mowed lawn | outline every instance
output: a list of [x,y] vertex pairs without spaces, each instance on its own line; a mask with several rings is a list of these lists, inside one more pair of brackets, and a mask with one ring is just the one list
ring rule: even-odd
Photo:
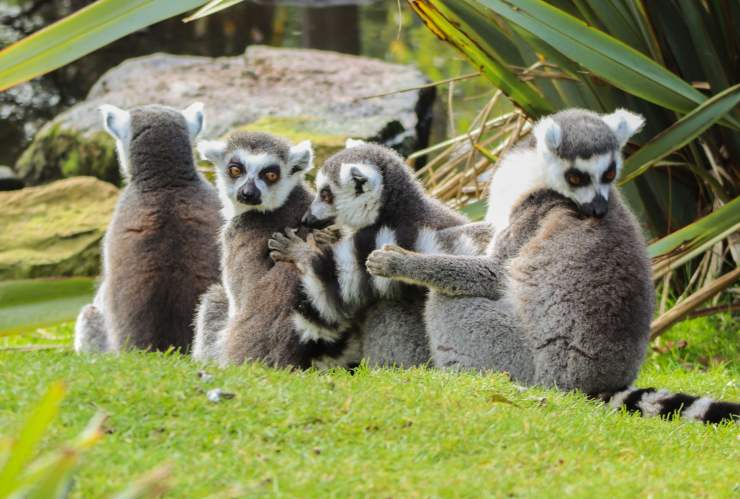
[[[197,373],[204,368],[177,354],[128,353],[120,356],[77,356],[68,349],[29,351],[8,350],[22,344],[71,342],[71,323],[28,336],[0,340],[0,436],[12,437],[26,414],[54,380],[65,380],[69,392],[43,446],[48,450],[79,433],[99,408],[109,414],[106,437],[86,455],[71,494],[75,497],[98,497],[118,491],[143,473],[167,462],[171,465],[169,497],[310,496],[314,497],[353,496],[405,497],[452,496],[679,496],[740,497],[740,425],[707,426],[675,420],[646,419],[612,411],[582,396],[541,389],[520,390],[502,374],[449,373],[424,368],[405,370],[359,368],[356,372],[287,372],[251,364],[227,369],[205,368],[213,378],[205,382]],[[662,342],[665,353],[652,353],[637,383],[740,401],[737,322],[728,317],[688,321],[673,329]],[[235,394],[235,398],[214,403],[205,394],[216,387]]]

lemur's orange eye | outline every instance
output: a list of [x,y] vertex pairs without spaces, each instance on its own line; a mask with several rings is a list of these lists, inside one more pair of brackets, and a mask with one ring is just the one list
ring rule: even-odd
[[231,178],[237,178],[242,175],[242,169],[240,165],[234,164],[230,164],[227,171]]
[[578,188],[586,186],[590,184],[590,178],[587,174],[582,171],[575,168],[570,168],[564,173],[564,177],[570,187]]
[[320,192],[320,199],[325,203],[331,205],[333,202],[333,194],[329,188],[325,187]]
[[616,166],[612,166],[603,174],[602,179],[603,182],[610,182],[614,180],[616,176]]
[[264,177],[267,182],[272,183],[276,182],[278,180],[279,176],[276,172],[270,171],[265,173]]

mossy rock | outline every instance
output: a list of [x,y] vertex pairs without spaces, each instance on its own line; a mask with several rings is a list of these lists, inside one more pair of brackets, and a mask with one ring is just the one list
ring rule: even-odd
[[0,219],[0,280],[54,276],[94,276],[100,272],[100,244],[114,209],[118,195],[118,189],[111,184],[91,177],[76,177],[41,186],[0,193],[0,203],[3,207],[3,215]]
[[284,138],[293,144],[306,140],[311,140],[314,152],[314,163],[318,168],[330,156],[342,149],[348,136],[340,134],[329,134],[325,132],[326,128],[321,120],[310,116],[284,117],[277,117],[268,116],[259,119],[238,129],[245,131],[258,131],[272,134]]
[[[309,138],[315,143],[318,164],[343,145],[346,136],[387,144],[405,155],[427,145],[434,89],[424,89],[398,93],[398,89],[419,87],[428,81],[416,67],[389,63],[370,58],[317,50],[281,48],[250,45],[243,55],[214,58],[159,53],[127,60],[102,75],[89,92],[86,98],[62,112],[41,129],[15,166],[19,176],[31,186],[75,175],[91,175],[118,185],[120,180],[113,140],[103,131],[99,109],[102,104],[112,104],[124,109],[155,103],[181,109],[196,101],[204,103],[206,113],[205,128],[200,136],[205,139],[220,137],[235,129],[263,130],[295,140]],[[384,95],[369,99],[373,95]]]
[[16,173],[29,185],[37,185],[64,178],[76,176],[93,176],[116,185],[121,181],[114,142],[108,134],[102,131],[84,134],[59,124],[52,124],[44,128],[38,133],[29,147],[18,160],[15,166]]

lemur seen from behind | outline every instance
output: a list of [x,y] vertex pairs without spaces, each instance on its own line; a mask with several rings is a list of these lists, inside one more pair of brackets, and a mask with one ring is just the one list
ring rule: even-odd
[[126,185],[121,193],[103,242],[103,258],[102,279],[93,303],[84,307],[78,316],[75,332],[75,348],[78,352],[117,351],[129,348],[164,350],[173,347],[185,352],[189,350],[193,337],[192,319],[198,298],[219,276],[218,228],[220,204],[215,190],[197,171],[193,159],[192,142],[203,127],[204,118],[201,104],[194,104],[183,111],[152,105],[126,111],[110,105],[101,106],[104,128],[116,141],[119,162]]

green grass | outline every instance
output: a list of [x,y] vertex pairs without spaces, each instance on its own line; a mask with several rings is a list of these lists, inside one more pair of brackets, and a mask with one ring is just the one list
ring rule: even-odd
[[[476,496],[481,495],[596,496],[739,496],[740,486],[737,464],[740,460],[740,432],[736,425],[709,426],[693,423],[647,419],[611,411],[579,395],[536,389],[521,392],[502,375],[453,374],[426,369],[378,370],[363,368],[353,375],[345,372],[286,372],[250,365],[225,369],[208,368],[214,379],[205,383],[196,375],[201,368],[183,356],[135,353],[118,356],[77,356],[67,349],[21,352],[4,350],[30,341],[26,335],[0,339],[0,433],[9,437],[19,428],[22,418],[53,380],[66,380],[69,390],[60,415],[43,444],[47,450],[76,435],[99,408],[110,414],[107,437],[86,456],[73,490],[73,497],[98,497],[121,489],[134,478],[164,462],[172,463],[171,497],[202,497],[213,493],[238,490],[241,495],[328,496]],[[740,400],[737,325],[726,317],[718,319],[696,319],[670,330],[663,342],[687,340],[687,346],[650,357],[637,383]],[[54,340],[36,336],[33,343],[70,341],[73,327],[68,323],[48,331]],[[218,387],[236,394],[236,399],[215,403],[207,401],[206,390]],[[700,358],[713,359],[703,366]]]
[[6,281],[0,283],[0,338],[5,335],[34,330],[42,326],[53,325],[63,321],[74,319],[82,306],[92,300],[95,280],[90,278],[63,278],[61,279],[41,279]]

